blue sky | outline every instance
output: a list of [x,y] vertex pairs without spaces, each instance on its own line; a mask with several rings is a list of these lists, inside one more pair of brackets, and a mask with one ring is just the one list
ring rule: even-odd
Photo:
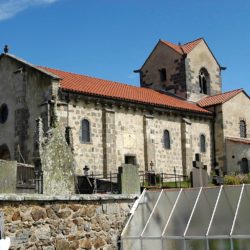
[[159,38],[176,43],[184,43],[200,37],[204,37],[220,64],[228,68],[223,73],[223,91],[239,88],[244,88],[250,95],[250,30],[250,1],[240,0],[236,1],[230,0],[191,0],[187,1],[157,0],[0,0],[0,46],[10,45],[10,52],[34,64],[46,66],[121,82],[139,85],[139,77],[133,71],[141,66],[157,42]]

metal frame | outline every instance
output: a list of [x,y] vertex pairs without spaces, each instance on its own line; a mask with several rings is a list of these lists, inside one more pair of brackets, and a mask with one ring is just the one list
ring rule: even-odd
[[[185,193],[182,189],[175,190],[175,195],[172,201],[172,205],[169,205],[169,200],[166,198],[173,190],[167,190],[155,191],[145,190],[137,201],[132,210],[133,211],[122,233],[121,238],[122,242],[127,240],[136,241],[139,250],[156,249],[164,249],[165,241],[171,243],[171,250],[180,250],[193,249],[191,244],[196,244],[200,239],[202,246],[202,250],[211,250],[215,249],[212,244],[218,244],[210,241],[221,241],[225,240],[230,246],[231,250],[241,250],[241,247],[235,247],[235,240],[239,241],[239,244],[250,244],[250,230],[242,234],[240,229],[235,229],[238,222],[236,218],[240,218],[241,223],[246,221],[246,227],[249,220],[250,216],[245,220],[245,216],[244,211],[250,211],[250,195],[246,195],[246,190],[250,190],[250,185],[243,184],[241,187],[237,186],[225,186],[215,187],[216,191],[210,191],[210,201],[206,200],[207,191],[213,189],[201,187],[198,192],[197,189],[185,189]],[[143,227],[139,227],[140,232],[135,236],[132,235],[126,236],[129,225],[133,216],[140,216],[140,211],[136,214],[139,204],[143,206],[150,206],[142,203],[146,194],[152,192],[158,192],[158,197],[154,196],[154,202],[147,211],[147,218],[143,214]],[[200,232],[196,229],[189,232],[187,231],[196,225],[197,219],[200,214],[198,210],[202,207],[206,207],[210,206],[209,214],[206,218],[206,223],[203,227],[204,235],[192,235],[192,232]],[[183,234],[170,235],[165,233],[172,233],[173,219],[175,223],[176,217],[186,223],[184,229],[185,229]],[[159,210],[158,206],[162,206],[165,202],[168,206],[168,211],[163,223],[158,231],[156,236],[154,229],[149,227],[157,225],[155,221],[164,212],[163,207]],[[219,219],[225,219],[226,232],[231,232],[226,235],[216,235],[217,231],[213,228],[224,221],[215,221]],[[194,201],[194,204],[189,204],[188,217],[183,218],[179,218],[175,215],[180,213],[180,216],[186,216],[187,210],[181,206],[187,200]],[[228,212],[231,218],[224,218],[223,213],[224,209],[231,209]],[[132,248],[122,243],[122,249],[127,250]],[[228,204],[234,204],[229,208],[224,206],[225,198]],[[175,232],[183,232],[177,228]],[[208,203],[201,205],[204,200]],[[184,195],[190,196],[188,200]],[[146,243],[143,244],[143,240],[147,240]],[[249,240],[247,243],[243,240]],[[212,200],[214,204],[210,204]],[[202,223],[202,219],[198,223]],[[176,225],[178,226],[178,221]],[[146,229],[147,231],[145,236]]]
[[4,237],[4,214],[1,210],[0,212],[0,239],[3,239]]

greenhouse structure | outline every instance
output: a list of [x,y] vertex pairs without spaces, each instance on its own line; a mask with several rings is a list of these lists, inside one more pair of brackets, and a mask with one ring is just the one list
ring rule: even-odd
[[236,186],[204,187],[199,188],[159,190],[144,190],[140,197],[138,198],[131,211],[131,215],[121,235],[122,249],[125,250],[186,250],[245,250],[250,249],[250,185],[242,185]]

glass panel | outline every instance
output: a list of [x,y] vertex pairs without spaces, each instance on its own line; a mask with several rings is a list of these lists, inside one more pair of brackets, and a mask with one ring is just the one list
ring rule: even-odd
[[203,188],[198,201],[190,223],[189,227],[187,231],[186,236],[203,236],[205,237],[213,211],[219,191],[219,188]]
[[195,240],[191,239],[193,240],[186,240],[185,242],[186,246],[186,250],[207,250],[207,244],[206,240],[197,240],[193,239]]
[[250,187],[249,185],[245,185],[241,201],[237,217],[235,223],[234,232],[233,230],[233,235],[250,235],[250,225],[249,227],[250,221]]
[[167,227],[164,235],[167,236],[183,236],[186,227],[189,219],[196,199],[199,191],[199,189],[183,189],[171,218]]
[[221,194],[215,214],[214,218],[212,222],[210,230],[209,235],[229,235],[231,231],[232,226],[235,213],[241,189],[241,186],[224,186],[222,191]]
[[144,236],[161,236],[162,234],[168,218],[171,212],[177,197],[180,191],[181,190],[176,190],[172,191],[164,191],[162,194],[157,206],[145,231],[143,235]]
[[[163,248],[161,249],[166,250],[184,250],[184,240],[176,240],[164,239],[163,242]],[[154,248],[155,250],[157,249],[155,248]]]
[[[143,239],[142,242],[142,250],[159,250],[157,249],[161,250],[162,248],[162,240],[160,239]],[[135,248],[133,248],[133,249],[137,249]],[[132,250],[132,248],[131,249]]]
[[250,247],[250,239],[234,239],[233,242],[233,246],[234,248],[232,249],[237,250],[248,250]]
[[122,249],[124,250],[135,249],[142,250],[141,247],[141,241],[138,239],[123,239],[122,242]]
[[126,233],[125,231],[123,237],[130,236],[135,236],[139,237],[141,234],[151,213],[154,206],[160,193],[159,191],[146,191],[146,192],[144,196],[140,202],[135,212],[133,217],[130,222],[127,228]]
[[[211,239],[213,240],[209,240],[209,250],[231,250],[231,241],[228,239]],[[240,249],[236,249],[234,250],[238,250]]]

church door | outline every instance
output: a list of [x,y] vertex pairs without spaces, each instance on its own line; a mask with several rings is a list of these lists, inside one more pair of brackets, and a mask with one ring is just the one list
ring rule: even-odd
[[248,159],[246,158],[242,158],[241,162],[241,166],[240,167],[241,173],[242,173],[244,174],[249,173],[248,163]]

